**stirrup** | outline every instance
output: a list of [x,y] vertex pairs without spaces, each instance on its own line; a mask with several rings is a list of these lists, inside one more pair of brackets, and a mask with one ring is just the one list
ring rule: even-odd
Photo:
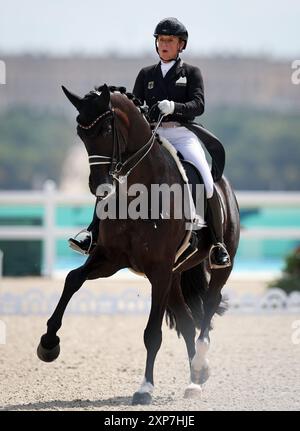
[[72,242],[73,241],[68,240],[69,246],[71,248],[75,251],[83,255],[89,255],[89,253],[91,249],[93,241],[93,238],[92,231],[88,231],[87,229],[83,229],[75,235],[73,239],[76,240],[76,239],[80,234],[85,232],[86,233],[90,236],[90,243],[88,249],[86,250],[81,249],[81,248]]
[[[218,269],[225,268],[231,266],[231,261],[230,256],[224,244],[219,242],[217,243],[212,245],[209,251],[209,257],[208,255],[209,263],[209,267],[212,269]],[[229,261],[227,264],[223,265],[218,265],[212,262],[211,256],[214,249],[214,248],[218,248],[216,247],[220,247],[227,253],[229,260]]]

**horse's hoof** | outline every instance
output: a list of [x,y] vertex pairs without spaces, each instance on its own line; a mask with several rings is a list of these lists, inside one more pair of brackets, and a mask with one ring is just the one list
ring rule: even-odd
[[135,392],[132,399],[132,405],[147,405],[151,404],[152,400],[152,397],[150,393],[148,392],[140,393],[142,392]]
[[202,392],[201,386],[197,384],[191,383],[187,388],[185,391],[184,396],[185,399],[197,399],[201,398]]
[[200,385],[202,385],[209,379],[210,375],[210,368],[207,360],[207,362],[199,371],[197,370],[193,370],[192,368],[191,373],[192,381],[197,384]]
[[200,372],[199,378],[200,382],[200,384],[204,384],[208,379],[210,376],[210,370],[209,366],[206,366],[202,368]]
[[45,362],[51,362],[53,361],[59,356],[60,352],[60,344],[58,343],[57,345],[50,349],[48,349],[42,346],[42,343],[40,342],[38,347],[37,350],[37,355],[39,359]]

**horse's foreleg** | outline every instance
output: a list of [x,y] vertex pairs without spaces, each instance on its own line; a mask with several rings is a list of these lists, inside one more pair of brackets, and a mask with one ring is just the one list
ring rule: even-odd
[[101,257],[95,253],[87,259],[84,265],[74,270],[70,271],[66,278],[62,295],[55,310],[47,323],[47,332],[41,338],[41,340],[37,350],[37,355],[42,361],[51,362],[57,358],[60,352],[59,339],[57,333],[62,324],[62,319],[67,306],[74,293],[78,291],[85,281],[90,278],[98,278],[102,276],[108,276],[114,274],[119,268],[118,266],[110,262],[101,260]]
[[154,387],[153,371],[155,359],[162,342],[162,329],[161,331],[162,322],[168,300],[172,277],[172,268],[166,268],[166,266],[157,267],[150,274],[146,274],[152,285],[152,298],[151,309],[147,325],[144,332],[144,342],[147,352],[146,366],[144,379],[138,391],[133,395],[132,404],[150,404]]
[[71,298],[75,292],[79,290],[79,289],[87,278],[86,272],[82,266],[69,272],[66,278],[62,295],[55,310],[47,323],[47,333],[42,336],[37,350],[38,358],[46,362],[51,362],[57,358],[60,352],[59,341],[59,337],[56,335],[62,324],[62,319],[66,308]]

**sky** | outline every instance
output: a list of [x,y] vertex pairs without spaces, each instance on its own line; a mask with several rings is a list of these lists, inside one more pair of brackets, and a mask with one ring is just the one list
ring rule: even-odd
[[174,16],[184,23],[189,32],[188,53],[195,55],[266,55],[281,58],[300,59],[300,0],[187,0],[148,0],[106,1],[96,0],[53,0],[49,1],[33,0],[0,0],[0,53],[41,53],[59,55],[71,55],[75,54],[96,55],[116,54],[122,56],[138,56],[154,52],[154,44],[153,31],[158,21],[169,16]]

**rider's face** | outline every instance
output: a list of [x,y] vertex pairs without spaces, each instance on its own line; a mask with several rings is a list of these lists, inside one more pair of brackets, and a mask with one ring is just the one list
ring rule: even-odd
[[183,48],[184,42],[179,39],[180,38],[176,36],[166,35],[159,35],[157,39],[157,43],[158,51],[160,58],[165,62],[167,62],[176,58],[178,54],[179,51]]

